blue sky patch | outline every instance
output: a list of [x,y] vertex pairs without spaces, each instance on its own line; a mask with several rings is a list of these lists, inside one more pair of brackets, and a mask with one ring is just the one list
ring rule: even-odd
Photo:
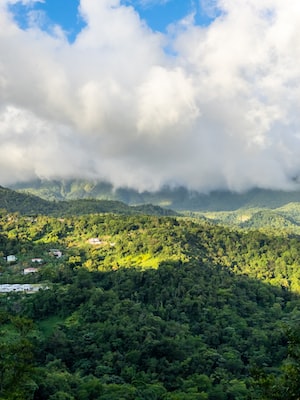
[[[21,2],[9,5],[9,9],[21,29],[28,29],[32,20],[37,21],[41,29],[50,32],[52,31],[54,25],[59,25],[66,34],[70,42],[74,41],[77,35],[86,24],[79,14],[78,9],[80,2],[79,0],[46,0],[43,2],[36,2],[30,5],[26,5]],[[169,25],[182,19],[190,14],[194,14],[194,21],[197,25],[206,26],[210,24],[214,18],[208,16],[204,10],[200,7],[200,2],[176,0],[160,1],[122,0],[121,4],[134,7],[141,17],[153,31],[158,31],[165,33]]]
[[43,3],[39,2],[29,5],[25,5],[20,2],[10,5],[9,8],[20,28],[25,29],[29,29],[32,18],[38,19],[38,23],[41,29],[52,32],[51,31],[54,25],[59,25],[65,32],[70,42],[74,41],[78,32],[80,32],[85,25],[85,23],[78,12],[79,0],[47,0]]

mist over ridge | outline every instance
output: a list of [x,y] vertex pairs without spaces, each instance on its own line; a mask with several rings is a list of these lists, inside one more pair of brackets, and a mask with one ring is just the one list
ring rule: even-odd
[[65,179],[80,178],[112,182],[114,188],[129,187],[139,192],[159,190],[167,185],[172,188],[183,187],[203,193],[225,190],[241,193],[256,187],[277,190],[298,190],[300,169],[300,122],[299,118],[300,72],[296,61],[300,56],[300,6],[298,0],[275,0],[207,1],[203,3],[215,17],[206,27],[197,25],[192,14],[170,25],[165,33],[153,31],[133,6],[118,0],[93,1],[81,0],[77,11],[85,23],[71,44],[67,39],[67,35],[59,25],[43,28],[40,16],[30,8],[34,1],[23,0],[28,26],[24,28],[18,24],[10,6],[12,1],[0,0],[0,52],[4,55],[0,69],[0,182],[4,185],[36,179]]
[[159,190],[155,191],[139,191],[126,187],[114,188],[113,185],[107,182],[74,179],[72,180],[41,180],[29,181],[25,183],[20,182],[9,187],[16,191],[34,194],[44,199],[58,201],[82,199],[114,200],[123,202],[129,205],[134,205],[151,204],[180,211],[186,210],[193,211],[225,211],[236,210],[242,208],[277,208],[287,204],[300,202],[300,191],[293,191],[271,190],[256,188],[240,193],[220,190],[207,193],[203,193],[189,190],[184,187],[171,187],[165,186]]

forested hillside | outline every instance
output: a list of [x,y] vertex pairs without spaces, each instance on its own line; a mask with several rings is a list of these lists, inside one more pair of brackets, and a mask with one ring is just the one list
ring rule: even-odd
[[186,212],[183,214],[193,217],[209,220],[215,223],[223,225],[242,228],[247,230],[251,229],[274,230],[284,232],[300,234],[300,203],[289,203],[281,207],[270,209],[272,208],[244,208],[233,211],[222,211],[200,212]]
[[[295,399],[299,398],[298,359],[300,308],[300,242],[298,236],[277,232],[243,231],[217,226],[209,222],[176,217],[100,214],[58,217],[44,216],[23,216],[2,211],[0,222],[0,244],[3,257],[0,262],[2,284],[19,283],[43,284],[45,288],[36,293],[11,292],[0,296],[1,314],[0,399],[99,399],[103,400],[124,399],[198,400]],[[24,270],[31,266],[37,269],[25,276]],[[14,255],[16,259],[9,263],[7,255]]]
[[81,199],[66,201],[49,201],[28,193],[20,193],[10,189],[4,188],[0,186],[0,209],[4,209],[10,212],[19,212],[20,214],[33,215],[39,214],[60,216],[67,215],[78,215],[98,213],[108,213],[106,212],[121,214],[137,214],[162,215],[175,215],[178,214],[174,211],[149,204],[145,204],[138,206],[130,206],[120,201],[115,201],[88,199]]

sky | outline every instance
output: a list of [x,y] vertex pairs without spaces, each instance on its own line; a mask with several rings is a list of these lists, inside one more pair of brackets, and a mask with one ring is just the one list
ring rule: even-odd
[[163,0],[0,0],[0,186],[35,179],[83,178],[110,182],[116,187],[129,187],[139,190],[157,190],[165,185],[181,186],[207,193],[214,190],[245,191],[254,187],[287,190],[300,189],[300,2],[296,0]]

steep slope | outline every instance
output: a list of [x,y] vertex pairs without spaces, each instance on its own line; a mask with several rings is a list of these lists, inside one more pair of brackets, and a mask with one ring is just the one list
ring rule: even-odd
[[176,212],[162,208],[158,206],[144,205],[137,207],[132,207],[120,201],[104,200],[82,199],[66,201],[48,201],[40,198],[32,194],[26,193],[20,193],[10,189],[0,187],[0,209],[4,209],[10,212],[18,212],[21,214],[33,215],[31,214],[58,215],[77,215],[97,213],[137,214],[158,215],[176,215]]
[[5,209],[10,212],[19,212],[23,214],[39,214],[52,213],[55,209],[55,204],[40,198],[31,194],[19,193],[13,190],[0,186],[0,209]]

